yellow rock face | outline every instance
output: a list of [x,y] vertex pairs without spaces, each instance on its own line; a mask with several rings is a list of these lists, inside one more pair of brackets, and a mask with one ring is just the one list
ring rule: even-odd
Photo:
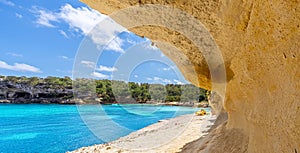
[[200,116],[206,115],[206,111],[203,109],[200,110],[195,113],[195,115]]
[[[212,35],[222,54],[226,69],[227,83],[225,102],[224,106],[229,116],[228,124],[221,137],[215,139],[213,143],[219,146],[208,145],[205,151],[222,152],[233,152],[239,147],[249,152],[262,152],[266,153],[285,152],[300,152],[300,82],[299,54],[300,50],[300,2],[296,0],[284,1],[286,0],[268,1],[264,0],[258,1],[251,0],[247,1],[236,1],[228,0],[222,1],[212,0],[94,0],[81,0],[101,13],[108,14],[132,6],[147,4],[159,4],[179,9],[193,16],[202,23]],[[211,72],[203,55],[191,40],[181,33],[164,27],[148,25],[128,29],[141,36],[146,36],[154,42],[166,42],[177,48],[172,50],[166,45],[157,43],[161,50],[174,61],[187,79],[197,85],[211,90],[212,85]],[[126,27],[130,27],[129,21],[137,20],[142,23],[144,16],[151,16],[155,20],[171,20],[155,13],[155,11],[149,11],[150,15],[146,13],[129,16],[112,16],[116,21]],[[188,58],[184,60],[177,56],[176,52],[183,54]],[[194,68],[189,65],[185,62],[191,62]],[[244,140],[237,142],[234,138]],[[188,24],[181,24],[188,28]],[[194,69],[197,74],[191,73]],[[175,24],[180,24],[179,19]],[[214,150],[213,147],[220,147]]]

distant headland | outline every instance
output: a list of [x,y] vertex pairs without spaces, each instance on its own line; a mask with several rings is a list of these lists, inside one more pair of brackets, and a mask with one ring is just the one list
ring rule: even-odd
[[[110,80],[103,80],[81,79],[72,80],[70,77],[52,77],[50,76],[45,78],[33,77],[29,77],[21,76],[23,77],[11,76],[0,76],[0,103],[17,103],[21,104],[28,103],[57,104],[74,104],[78,103],[83,104],[112,104],[121,102],[122,103],[132,103],[155,104],[173,105],[196,106],[208,106],[207,100],[210,92],[204,89],[202,89],[190,84],[158,84],[140,83],[120,81]],[[90,93],[90,92],[92,88],[94,93]]]

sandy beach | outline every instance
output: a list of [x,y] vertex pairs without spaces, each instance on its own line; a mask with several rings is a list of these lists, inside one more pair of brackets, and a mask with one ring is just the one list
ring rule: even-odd
[[137,131],[133,132],[126,136],[118,139],[109,143],[80,148],[80,149],[71,152],[76,153],[87,153],[91,152],[112,153],[142,153],[172,153],[179,152],[184,145],[201,137],[206,135],[207,132],[214,123],[216,116],[207,115],[205,116],[196,116],[193,114],[189,114],[166,120],[159,121],[159,122],[146,127]]

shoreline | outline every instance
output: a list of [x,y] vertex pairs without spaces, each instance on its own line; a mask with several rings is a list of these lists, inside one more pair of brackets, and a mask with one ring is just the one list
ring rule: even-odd
[[208,134],[208,131],[213,124],[217,117],[213,115],[200,116],[196,116],[193,114],[188,114],[165,120],[162,120],[158,122],[131,133],[114,141],[103,144],[96,145],[85,147],[80,148],[69,153],[86,153],[90,152],[113,153],[127,153],[132,152],[136,153],[143,152],[143,153],[180,152],[183,147],[187,144],[204,136]]
[[123,104],[115,103],[109,103],[111,104],[103,103],[18,103],[4,102],[0,101],[0,104],[4,104],[21,105],[23,104],[28,105],[34,104],[49,105],[147,105],[164,106],[172,106],[187,107],[204,108],[210,108],[210,106],[204,107],[199,107],[195,105],[191,105],[179,104],[174,105],[167,103],[121,103]]

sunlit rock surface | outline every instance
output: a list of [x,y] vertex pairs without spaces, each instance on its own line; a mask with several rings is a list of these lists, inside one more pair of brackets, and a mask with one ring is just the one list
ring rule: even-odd
[[[299,81],[300,77],[299,61],[300,45],[300,2],[296,0],[286,1],[282,0],[272,1],[260,0],[239,1],[197,0],[81,0],[101,13],[108,14],[132,6],[136,6],[144,4],[159,4],[180,9],[198,19],[209,31],[222,52],[227,74],[227,82],[225,102],[224,106],[228,114],[228,122],[211,132],[206,141],[197,141],[189,145],[192,150],[186,149],[182,152],[200,151],[215,152],[262,152],[266,153],[293,152],[300,152],[300,97],[299,92],[300,85]],[[193,43],[182,34],[164,27],[147,25],[128,29],[141,36],[145,36],[155,42],[164,41],[179,49],[176,51],[168,50],[166,46],[158,44],[162,51],[174,61],[187,79],[193,83],[207,89],[211,89],[211,75],[204,56]],[[130,26],[127,21],[135,20],[142,23],[149,14],[155,20],[170,20],[150,11],[148,13],[125,16],[112,16],[116,21],[126,27]],[[178,51],[185,55],[188,60],[178,58]],[[191,72],[195,69],[191,65],[195,66],[196,75]],[[182,64],[190,61],[191,64]],[[186,24],[187,28],[191,25]]]

